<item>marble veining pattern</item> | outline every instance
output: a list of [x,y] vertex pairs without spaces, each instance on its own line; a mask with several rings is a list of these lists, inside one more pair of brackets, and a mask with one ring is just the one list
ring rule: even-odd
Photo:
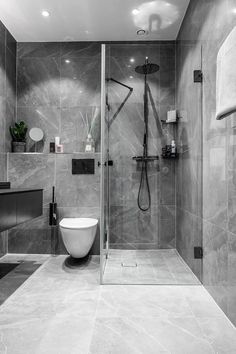
[[0,305],[19,288],[45,261],[49,259],[50,256],[45,254],[44,255],[20,254],[7,254],[0,258],[0,269],[2,263],[18,263],[18,266],[10,272],[6,274],[3,278],[0,279]]
[[[235,221],[236,213],[235,182],[235,122],[235,113],[219,122],[215,119],[216,103],[216,58],[221,45],[236,24],[236,20],[234,12],[235,6],[234,1],[208,0],[210,1],[191,1],[177,39],[177,103],[181,118],[178,131],[178,141],[182,152],[179,161],[177,169],[177,248],[184,259],[195,273],[199,275],[200,268],[193,259],[191,255],[192,246],[200,243],[197,237],[197,229],[202,238],[204,256],[201,270],[203,283],[217,302],[234,323],[236,323],[235,298],[236,291],[234,275],[235,271],[235,252],[234,241],[236,237]],[[192,70],[203,69],[203,85],[192,84]]]
[[[23,185],[29,181],[37,186],[38,182],[45,185],[45,209],[51,197],[51,186],[56,185],[58,206],[63,210],[63,216],[71,215],[78,206],[89,213],[89,207],[99,208],[99,169],[94,176],[71,176],[70,160],[74,153],[81,154],[84,149],[84,144],[89,128],[95,141],[96,152],[100,152],[100,73],[101,47],[99,43],[68,42],[64,43],[17,43],[17,119],[26,121],[29,127],[37,126],[44,131],[44,140],[37,145],[38,152],[43,152],[45,157],[34,155],[30,157],[9,157],[9,177],[13,179],[14,184]],[[154,44],[112,44],[107,45],[107,77],[112,77],[134,87],[133,93],[111,126],[109,134],[110,144],[110,158],[115,162],[110,171],[110,179],[111,233],[112,237],[111,242],[116,247],[137,249],[142,247],[150,249],[175,247],[175,211],[160,216],[162,206],[168,208],[175,207],[175,162],[161,161],[149,165],[149,173],[152,203],[151,211],[147,213],[140,213],[137,206],[137,199],[140,177],[140,168],[131,158],[142,153],[143,129],[143,76],[136,73],[134,69],[137,64],[143,64],[146,54],[150,61],[158,63],[161,68],[160,72],[150,75],[148,82],[152,99],[149,105],[149,154],[160,155],[162,146],[171,141],[175,131],[169,127],[161,127],[160,119],[166,119],[166,111],[175,107],[175,42],[158,42]],[[110,81],[107,88],[110,108],[109,117],[114,114],[126,95],[126,89]],[[26,250],[32,253],[33,241],[37,240],[38,253],[48,251],[50,234],[46,228],[47,218],[42,223],[42,233],[34,227],[34,238],[32,235]],[[57,157],[53,169],[53,157],[48,154],[49,144],[59,134],[66,154]],[[17,238],[23,231],[19,231],[10,237],[13,252],[22,251],[23,243],[17,246]],[[27,144],[27,151],[34,152],[35,146],[29,138]],[[65,251],[59,239],[60,253]],[[130,63],[130,57],[135,57],[135,63]],[[136,219],[134,231],[132,226],[134,219]],[[25,230],[27,237],[30,225]],[[29,170],[30,160],[33,167]],[[96,165],[100,157],[96,156]],[[43,167],[40,161],[48,166]],[[66,194],[63,188],[67,185]],[[126,215],[128,210],[129,221]]]
[[104,277],[104,284],[166,284],[197,285],[201,283],[199,281],[179,255],[176,250],[137,250],[123,250],[113,249],[109,251],[105,266]]
[[[100,151],[100,72],[101,48],[99,44],[95,43],[88,43],[77,42],[73,43],[17,43],[17,120],[23,119],[27,122],[29,129],[35,126],[41,128],[44,132],[44,139],[37,147],[39,152],[49,153],[49,143],[54,140],[54,136],[60,136],[66,153],[80,152],[84,151],[83,143],[90,129],[96,144],[96,151]],[[33,151],[32,141],[28,140],[28,151]]]
[[[6,153],[11,150],[11,139],[8,127],[13,124],[15,120],[16,106],[16,41],[10,33],[6,28],[0,20],[0,130],[1,134],[0,139],[0,181],[7,181],[7,158]],[[6,254],[7,250],[7,233],[0,233],[0,255]]]
[[[58,218],[73,216],[74,217],[88,217],[90,216],[99,219],[100,212],[99,207],[99,198],[100,188],[99,184],[100,172],[98,165],[99,154],[88,154],[83,153],[71,154],[51,154],[29,153],[25,154],[8,154],[8,177],[13,188],[35,187],[44,189],[43,198],[43,215],[35,219],[17,226],[8,231],[8,249],[10,253],[53,253],[55,249],[57,253],[67,254],[62,242],[59,227],[56,232],[56,237],[52,236],[52,231],[49,225],[49,204],[52,199],[52,186],[56,186],[56,197],[58,205]],[[95,158],[95,175],[72,175],[72,158]],[[93,254],[99,254],[99,227],[97,235],[92,251]]]
[[113,285],[99,286],[99,257],[94,257],[85,265],[78,268],[68,268],[65,264],[66,256],[49,257],[49,259],[0,307],[0,352],[18,354],[27,352],[33,354],[49,353],[106,354],[136,354],[157,353],[176,354],[191,353],[232,354],[236,352],[236,330],[222,312],[205,289],[201,285],[189,286],[145,286]]
[[[127,89],[109,80],[108,85],[108,100],[109,106],[108,119],[111,123],[109,127],[109,158],[114,162],[113,167],[109,169],[110,196],[110,243],[113,248],[124,249],[140,249],[175,248],[175,212],[164,219],[159,215],[161,206],[175,206],[175,162],[160,160],[148,165],[148,172],[151,194],[151,210],[145,213],[139,211],[137,204],[137,199],[140,181],[141,166],[131,160],[133,156],[142,155],[144,126],[143,109],[143,76],[135,72],[135,66],[144,64],[145,56],[149,56],[149,61],[160,65],[160,71],[148,76],[149,94],[149,123],[148,127],[149,139],[149,155],[161,155],[162,147],[171,142],[175,133],[172,128],[161,124],[161,120],[167,119],[167,111],[175,108],[175,42],[158,42],[150,45],[138,44],[112,44],[107,46],[107,75],[134,88],[132,93],[117,117],[113,121],[113,116],[128,93]],[[147,200],[147,195],[143,192],[143,202]],[[133,57],[133,62],[129,60]]]

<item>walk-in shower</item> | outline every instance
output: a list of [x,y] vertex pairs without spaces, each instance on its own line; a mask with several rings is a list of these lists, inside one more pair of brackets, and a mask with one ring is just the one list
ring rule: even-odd
[[[168,111],[176,110],[175,83],[176,74],[175,43],[161,43],[113,44],[103,45],[102,66],[101,153],[101,220],[100,224],[101,238],[101,282],[105,284],[198,284],[199,280],[194,274],[200,275],[202,259],[194,259],[194,246],[201,246],[200,237],[190,249],[189,258],[194,266],[190,269],[180,255],[186,241],[182,239],[182,227],[188,228],[188,225],[183,225],[177,217],[183,212],[179,206],[181,200],[185,195],[178,184],[178,176],[186,174],[188,155],[179,151],[179,158],[165,158],[163,151],[173,140],[184,143],[184,133],[188,123],[182,118],[176,123],[167,124],[166,120]],[[200,110],[201,102],[195,101],[196,109]],[[189,89],[197,89],[192,82]],[[198,191],[201,197],[201,184]]]

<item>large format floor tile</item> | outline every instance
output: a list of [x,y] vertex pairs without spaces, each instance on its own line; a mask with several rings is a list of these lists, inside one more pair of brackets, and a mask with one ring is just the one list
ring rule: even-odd
[[223,353],[232,354],[236,352],[236,330],[216,304],[206,290],[200,285],[160,285],[99,285],[99,257],[94,257],[81,266],[71,264],[66,256],[51,257],[8,298],[0,308],[0,353],[19,354],[43,354],[47,353],[64,354],[153,354],[163,353],[174,354],[194,354]]

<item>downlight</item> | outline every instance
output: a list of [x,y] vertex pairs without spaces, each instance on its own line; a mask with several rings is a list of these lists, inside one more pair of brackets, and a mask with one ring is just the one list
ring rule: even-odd
[[140,10],[135,8],[135,9],[132,10],[132,14],[134,15],[138,15],[140,12]]
[[45,10],[42,10],[41,15],[44,17],[49,17],[50,15],[49,11]]

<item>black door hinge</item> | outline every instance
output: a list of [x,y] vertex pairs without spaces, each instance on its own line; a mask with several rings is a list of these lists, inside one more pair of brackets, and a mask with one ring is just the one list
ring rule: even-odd
[[194,258],[197,259],[202,259],[203,257],[203,248],[201,247],[194,247]]
[[194,70],[193,75],[194,83],[202,83],[203,81],[203,74],[201,70]]
[[[108,160],[108,161],[104,163],[104,166],[113,166],[113,160]],[[102,166],[101,165],[101,163],[99,160],[98,162],[98,167]]]

